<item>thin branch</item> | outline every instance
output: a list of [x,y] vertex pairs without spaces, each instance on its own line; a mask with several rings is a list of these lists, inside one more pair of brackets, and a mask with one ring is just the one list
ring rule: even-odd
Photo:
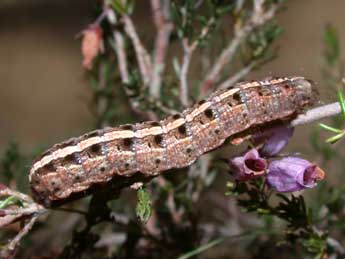
[[11,189],[6,187],[1,187],[4,188],[0,190],[0,197],[14,197],[21,202],[21,207],[17,206],[19,205],[12,204],[6,208],[0,209],[0,227],[3,227],[14,222],[15,221],[25,216],[29,216],[35,214],[40,214],[44,213],[48,210],[41,205],[33,201],[31,197],[25,194]]
[[[98,90],[101,92],[105,90],[107,84],[106,79],[106,65],[104,62],[100,62],[98,70],[99,70],[98,79]],[[99,116],[105,112],[107,108],[107,100],[104,98],[99,98],[97,101],[97,110],[98,116]],[[102,120],[100,126],[103,127],[108,126],[106,121]]]
[[[174,190],[169,190],[167,194],[166,202],[165,205],[166,205],[169,212],[172,217],[173,222],[177,225],[181,224],[182,216],[182,212],[183,212],[180,208],[178,211],[174,197]],[[165,178],[164,180],[164,177],[159,177],[157,180],[157,184],[162,188],[164,188],[164,186],[167,186],[167,182]]]
[[19,243],[22,237],[28,233],[34,224],[38,217],[44,213],[49,211],[41,205],[33,201],[33,199],[27,195],[11,189],[4,186],[0,186],[0,197],[14,197],[21,201],[21,207],[17,204],[11,204],[5,209],[0,209],[0,228],[2,228],[17,221],[22,220],[29,218],[29,222],[25,224],[24,228],[6,245],[1,248],[0,254],[0,258],[6,258],[11,255]]
[[162,77],[162,73],[164,72],[165,65],[164,61],[169,43],[169,39],[173,29],[173,25],[170,20],[170,10],[169,8],[170,4],[170,0],[164,0],[164,4],[162,5],[160,0],[151,0],[151,4],[153,16],[154,23],[157,29],[157,35],[155,41],[153,64],[152,76],[150,86],[150,95],[159,100]]
[[239,71],[235,74],[231,76],[222,83],[217,88],[221,89],[222,88],[227,88],[234,85],[237,82],[243,79],[246,75],[250,73],[254,67],[256,67],[259,62],[256,60],[252,60],[248,65],[244,67]]
[[111,7],[110,9],[106,3],[104,5],[104,9],[103,13],[107,13],[107,19],[109,23],[112,27],[113,29],[112,31],[115,43],[114,51],[115,51],[117,58],[122,83],[124,84],[128,84],[129,82],[129,77],[127,59],[126,48],[125,50],[124,39],[123,34],[116,29],[116,25],[118,25],[118,19],[115,13]]
[[182,41],[183,49],[184,52],[181,70],[180,75],[180,98],[181,104],[186,108],[189,104],[189,91],[188,82],[187,78],[190,64],[193,52],[193,49],[192,49],[188,46],[187,39],[183,39]]
[[117,21],[116,13],[111,9],[106,6],[104,7],[107,8],[107,17],[108,21],[113,27],[113,34],[115,45],[112,45],[117,57],[118,66],[123,87],[125,93],[128,99],[129,104],[133,112],[147,118],[151,119],[156,119],[154,115],[149,112],[145,112],[140,109],[140,103],[138,99],[134,98],[134,91],[128,87],[130,80],[128,68],[127,55],[125,46],[124,42],[124,38],[123,34],[116,29]]
[[152,70],[151,59],[148,53],[148,52],[142,43],[138,35],[134,25],[131,19],[128,15],[126,15],[126,14],[122,16],[122,20],[124,24],[125,31],[132,42],[135,51],[138,64],[142,79],[145,85],[149,84],[152,73],[151,74]]
[[7,245],[2,248],[0,254],[1,258],[6,258],[12,254],[14,250],[19,244],[20,240],[30,231],[37,219],[38,219],[39,215],[34,215],[36,216],[31,217],[28,223],[26,224],[25,224],[24,228],[20,230],[20,231]]
[[116,54],[121,80],[124,86],[124,90],[130,102],[131,108],[135,111],[138,109],[139,105],[138,103],[131,100],[131,96],[133,95],[133,91],[126,86],[129,84],[129,76],[127,59],[127,55],[124,42],[124,38],[123,34],[116,29],[115,28],[117,24],[117,18],[115,13],[112,9],[105,7],[108,11],[107,12],[107,17],[108,21],[113,27],[114,28],[112,32],[113,34],[115,45],[113,48]]
[[295,126],[306,124],[319,120],[329,117],[337,115],[341,113],[341,108],[339,103],[335,101],[335,103],[325,105],[314,108],[307,111],[303,114],[300,114],[297,118],[292,121],[291,121],[290,125],[294,127]]
[[128,84],[129,82],[129,77],[127,61],[127,57],[124,45],[124,39],[122,33],[121,33],[114,29],[113,34],[116,46],[116,51],[119,68],[121,79],[123,84]]
[[33,199],[30,196],[11,189],[6,186],[1,186],[0,189],[0,197],[8,196],[12,196],[17,198],[18,199],[27,203],[33,203]]
[[155,100],[153,101],[152,101],[158,109],[165,113],[165,114],[169,114],[172,115],[178,113],[178,111],[173,109],[166,106],[161,102],[159,100]]
[[269,20],[273,18],[279,5],[274,4],[270,9],[263,13],[263,7],[264,1],[260,0],[261,1],[254,1],[255,5],[254,6],[253,14],[251,17],[243,26],[236,30],[234,38],[222,52],[213,65],[210,71],[206,76],[202,84],[201,83],[202,89],[206,86],[211,85],[216,82],[219,78],[221,72],[226,65],[234,56],[238,47],[242,42],[253,30],[269,21]]
[[329,237],[326,240],[327,244],[333,248],[335,250],[342,255],[344,255],[345,253],[345,249],[339,241],[333,238]]
[[207,23],[203,29],[202,30],[198,38],[190,45],[189,46],[188,39],[186,38],[182,39],[182,44],[184,53],[182,63],[180,77],[180,96],[181,104],[186,108],[189,104],[189,91],[188,82],[187,77],[188,79],[188,73],[192,56],[195,50],[201,41],[206,37],[209,32],[210,29],[215,21],[214,17],[212,17]]

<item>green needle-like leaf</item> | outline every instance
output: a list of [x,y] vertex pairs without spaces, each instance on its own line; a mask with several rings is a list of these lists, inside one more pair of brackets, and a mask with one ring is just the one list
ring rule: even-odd
[[341,108],[342,114],[344,117],[345,119],[345,107],[344,98],[341,90],[338,90],[338,97]]
[[217,239],[212,241],[193,250],[185,254],[184,254],[177,258],[180,259],[187,259],[192,257],[203,252],[208,249],[224,241],[224,239],[223,238],[219,238]]
[[319,126],[324,129],[335,133],[341,133],[344,132],[340,129],[335,128],[325,124],[321,123],[319,123]]
[[343,133],[338,134],[327,139],[326,142],[329,143],[333,144],[340,140],[340,139],[344,137],[345,133],[345,132],[341,132]]

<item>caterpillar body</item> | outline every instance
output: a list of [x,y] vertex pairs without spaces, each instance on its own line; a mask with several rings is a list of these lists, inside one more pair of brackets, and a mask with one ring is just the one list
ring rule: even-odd
[[317,92],[312,82],[302,77],[286,77],[239,83],[230,88],[217,90],[206,99],[199,102],[179,114],[172,115],[160,121],[152,121],[97,130],[55,145],[40,156],[34,161],[30,170],[29,179],[35,199],[46,207],[56,206],[91,193],[106,185],[117,187],[128,186],[134,182],[147,180],[166,170],[186,167],[193,163],[201,155],[222,145],[227,138],[236,136],[253,128],[268,124],[276,121],[292,119],[307,107],[313,105],[317,99]]

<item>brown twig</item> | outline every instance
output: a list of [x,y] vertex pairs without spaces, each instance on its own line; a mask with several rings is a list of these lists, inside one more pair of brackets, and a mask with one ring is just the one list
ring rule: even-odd
[[231,76],[219,85],[217,88],[221,89],[222,88],[227,88],[234,85],[237,82],[241,80],[252,71],[253,68],[257,66],[259,62],[256,60],[254,60],[244,67],[239,71],[233,75]]
[[131,107],[133,111],[137,111],[139,106],[139,103],[131,99],[132,94],[133,96],[133,91],[126,86],[129,84],[129,76],[127,59],[127,55],[124,42],[124,38],[123,34],[116,29],[117,21],[118,23],[117,18],[115,12],[111,9],[106,6],[105,7],[107,10],[107,17],[108,21],[113,27],[112,33],[113,35],[115,44],[114,49],[115,52],[117,57],[118,66],[122,84],[124,85],[124,90],[127,96],[130,100],[129,100]]
[[[115,51],[118,63],[118,68],[120,73],[121,81],[123,85],[123,88],[128,99],[130,107],[131,107],[132,111],[146,118],[153,120],[157,119],[153,113],[149,112],[145,112],[140,109],[140,103],[137,98],[133,98],[134,94],[134,91],[128,87],[130,80],[128,69],[127,55],[125,46],[124,41],[124,37],[122,33],[116,29],[116,27],[118,20],[116,15],[114,11],[106,6],[105,7],[107,10],[107,17],[108,21],[113,27],[113,31],[112,31],[114,39],[115,45],[113,49]],[[162,109],[166,108],[162,104],[157,108]],[[168,110],[166,109],[163,111],[165,112]]]
[[212,17],[207,23],[203,29],[202,30],[198,38],[191,44],[190,45],[187,38],[182,39],[183,53],[183,57],[180,75],[180,96],[181,104],[186,108],[189,104],[189,96],[188,91],[189,93],[188,80],[188,73],[193,53],[199,44],[207,35],[208,34],[211,27],[214,23],[215,19]]
[[0,191],[0,197],[13,197],[17,199],[22,203],[20,207],[17,205],[9,205],[7,209],[1,209],[0,212],[1,215],[0,220],[0,227],[3,227],[7,225],[12,223],[20,218],[25,216],[29,216],[35,214],[41,214],[46,212],[47,210],[41,205],[33,201],[31,197],[27,195],[11,189],[9,188],[5,188],[1,190]]
[[[134,112],[152,120],[158,120],[157,116],[151,112],[144,112],[140,110],[140,105],[139,98],[132,98],[133,94],[133,91],[127,87],[129,81],[129,77],[127,59],[126,50],[124,44],[124,38],[121,32],[120,32],[114,27],[117,23],[117,18],[115,12],[109,8],[107,17],[110,24],[114,25],[113,34],[115,45],[114,51],[115,50],[118,61],[121,80],[124,85],[124,89],[129,101],[131,108]],[[140,40],[132,21],[128,15],[124,14],[122,20],[125,26],[125,30],[128,36],[131,40],[133,44],[141,75],[143,82],[147,86],[152,77],[152,68],[150,56]],[[148,103],[152,104],[160,110],[167,114],[172,114],[177,112],[165,106],[158,99],[151,95],[152,98],[143,97]],[[163,46],[161,40],[156,39],[159,43],[157,47],[159,51],[156,51],[157,54],[155,60],[155,65],[164,63],[164,55],[162,53],[166,47]],[[150,83],[150,90],[152,86],[152,83]],[[159,15],[160,11],[155,15]],[[160,77],[160,73],[156,74]],[[158,17],[157,20],[162,18]],[[139,96],[144,96],[140,94]]]
[[211,158],[210,154],[205,154],[198,160],[196,164],[193,164],[188,172],[188,175],[189,179],[193,179],[193,181],[189,181],[188,183],[187,190],[187,196],[190,197],[193,202],[197,202],[199,199],[202,191],[205,186],[206,178],[208,174],[208,171],[211,160]]
[[[107,84],[106,79],[106,64],[103,62],[102,61],[99,65],[98,72],[98,88],[99,92],[101,92],[105,90]],[[107,107],[107,100],[104,98],[99,98],[97,101],[97,113],[100,115],[104,113],[106,111]],[[106,121],[102,120],[104,121],[101,121],[100,126],[103,127],[108,126]]]
[[153,16],[154,23],[157,29],[157,33],[155,41],[154,55],[153,60],[152,76],[150,86],[150,95],[157,99],[160,97],[160,91],[162,78],[162,74],[164,71],[165,66],[165,62],[164,62],[167,50],[169,44],[169,40],[171,33],[173,29],[173,25],[170,20],[170,10],[169,8],[170,4],[170,0],[164,0],[163,5],[160,0],[151,0],[151,5]]
[[33,199],[30,196],[11,189],[6,186],[1,186],[0,189],[0,197],[12,196],[18,199],[27,203],[33,203]]
[[124,24],[125,31],[132,42],[135,51],[138,64],[141,75],[144,85],[148,85],[151,81],[152,69],[151,59],[148,53],[148,52],[142,43],[136,31],[134,24],[131,19],[127,14],[122,15],[122,20]]
[[29,222],[25,224],[24,228],[20,230],[16,236],[6,245],[1,248],[0,255],[1,258],[5,258],[13,253],[14,249],[16,248],[20,241],[22,237],[26,235],[30,230],[39,216],[49,211],[41,205],[33,201],[31,197],[27,195],[11,189],[2,187],[0,191],[0,197],[14,197],[21,201],[21,207],[18,207],[18,205],[9,205],[7,209],[0,210],[1,217],[0,218],[0,229],[19,220],[29,218]]
[[227,46],[221,53],[207,74],[201,85],[201,89],[203,89],[207,86],[216,82],[219,78],[220,74],[223,69],[233,58],[239,46],[248,35],[255,29],[264,24],[274,17],[275,13],[279,6],[275,4],[270,7],[270,9],[264,12],[263,10],[264,0],[259,0],[254,2],[254,8],[252,16],[246,21],[244,25],[235,30],[235,35],[231,42]]
[[182,40],[183,49],[184,53],[182,63],[180,74],[180,101],[183,106],[186,107],[189,105],[189,90],[187,77],[191,60],[193,52],[193,50],[188,46],[188,42],[187,38]]
[[31,217],[29,221],[21,230],[1,251],[1,256],[3,252],[4,253],[13,251],[17,246],[22,238],[30,231],[37,219],[38,219],[39,215],[35,215]]
[[[182,216],[183,212],[182,210],[178,210],[175,202],[174,195],[174,190],[169,190],[167,194],[167,196],[165,204],[170,213],[170,214],[172,217],[173,222],[177,225],[181,224]],[[164,177],[160,177],[157,179],[157,183],[161,188],[165,188],[166,185],[167,187],[167,182],[165,178]]]

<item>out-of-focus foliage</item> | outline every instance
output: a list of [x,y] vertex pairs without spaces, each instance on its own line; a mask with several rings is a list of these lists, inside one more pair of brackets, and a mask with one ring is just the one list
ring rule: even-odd
[[0,182],[4,184],[9,186],[13,186],[17,189],[24,192],[28,192],[28,182],[25,176],[27,176],[28,169],[28,164],[30,164],[31,157],[24,156],[20,150],[19,145],[16,141],[9,142],[9,144],[0,162]]

